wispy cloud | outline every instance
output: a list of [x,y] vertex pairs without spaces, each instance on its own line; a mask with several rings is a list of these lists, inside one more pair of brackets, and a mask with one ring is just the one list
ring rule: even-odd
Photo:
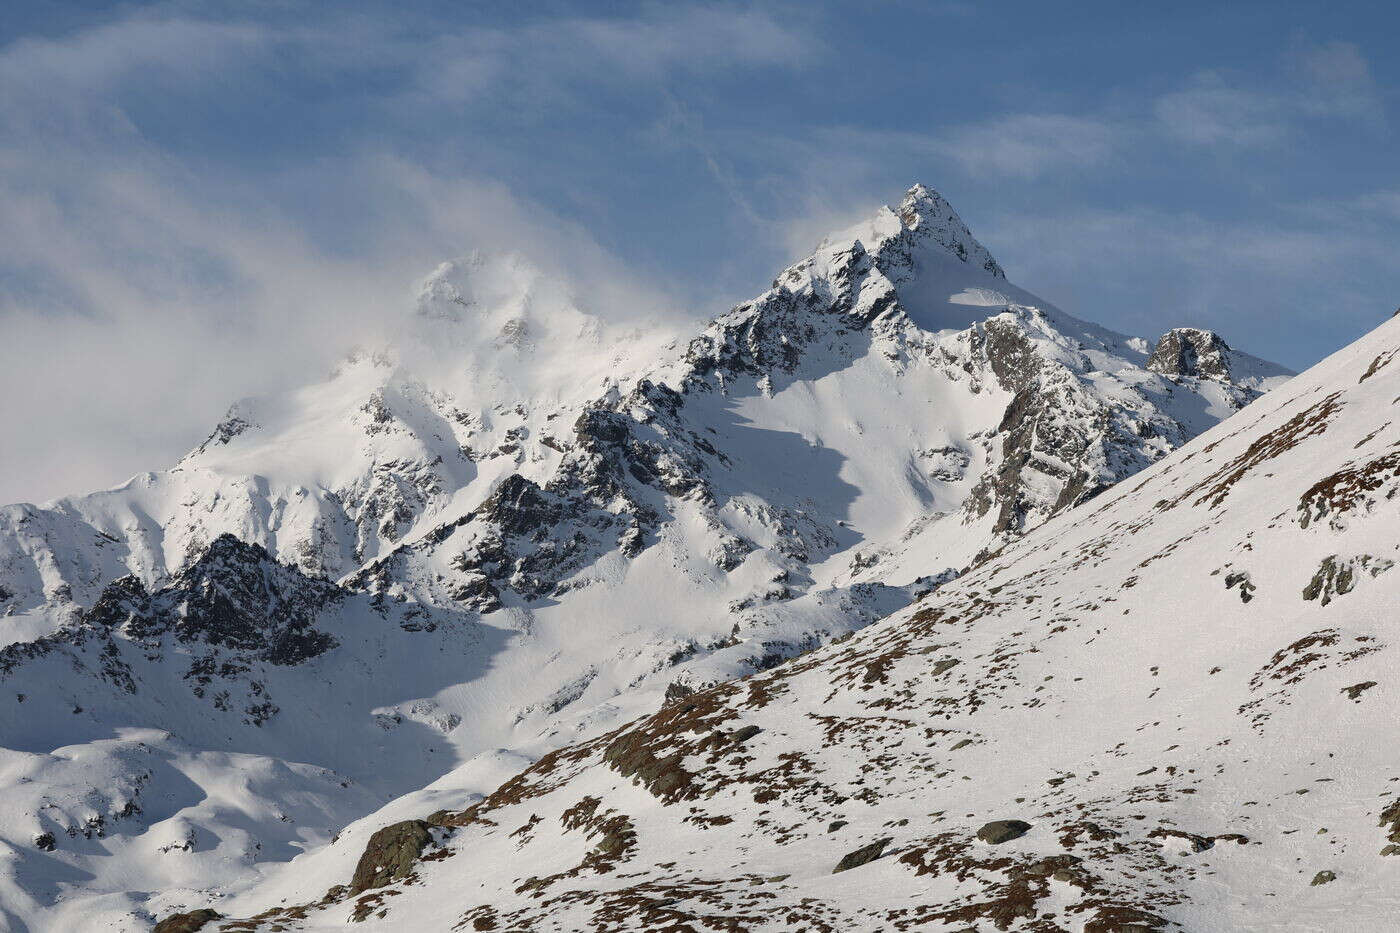
[[1155,103],[1154,112],[1161,129],[1168,138],[1200,146],[1270,146],[1282,142],[1289,134],[1291,113],[1285,101],[1275,96],[1232,87],[1217,72],[1206,72],[1196,76],[1188,87],[1162,95]]
[[790,67],[820,54],[819,40],[792,22],[783,22],[762,9],[725,4],[679,5],[647,7],[636,15],[619,17],[555,17],[510,28],[490,27],[445,30],[425,42],[406,43],[395,52],[413,63],[418,91],[434,100],[453,101],[485,93],[504,94],[535,105],[586,96],[584,89],[602,84],[653,82],[719,72],[733,68]]
[[955,127],[945,135],[937,135],[930,139],[929,148],[951,157],[968,173],[1033,178],[1049,172],[1080,171],[1093,168],[1111,159],[1123,144],[1124,129],[1106,120],[1062,114],[1014,114],[979,123]]
[[1335,41],[1304,45],[1292,53],[1304,80],[1298,92],[1298,104],[1306,114],[1356,120],[1374,124],[1384,123],[1386,118],[1383,96],[1373,76],[1369,61],[1355,43]]
[[1167,137],[1200,146],[1275,147],[1296,136],[1306,122],[1328,118],[1376,126],[1385,122],[1384,102],[1375,83],[1367,60],[1355,43],[1334,42],[1300,45],[1287,55],[1288,69],[1268,82],[1210,71],[1197,74],[1187,87],[1163,95],[1156,100],[1155,115]]
[[[512,190],[482,174],[431,165],[366,127],[340,153],[299,155],[250,169],[189,150],[183,137],[208,129],[229,106],[241,115],[258,98],[277,103],[280,83],[293,71],[310,94],[348,84],[359,89],[358,107],[405,108],[430,119],[476,99],[529,112],[567,106],[591,84],[647,85],[746,68],[786,67],[813,50],[808,37],[758,9],[708,5],[646,8],[630,17],[532,19],[514,27],[401,29],[397,22],[357,15],[276,25],[210,21],[140,12],[67,37],[19,40],[0,49],[0,329],[8,360],[0,372],[0,437],[6,437],[0,500],[34,499],[120,480],[132,472],[168,463],[196,441],[233,398],[314,379],[349,345],[379,338],[409,306],[412,283],[442,260],[482,249],[528,255],[548,273],[569,279],[598,314],[657,314],[675,303],[634,274],[589,231],[532,190]],[[155,136],[150,125],[171,123]]]

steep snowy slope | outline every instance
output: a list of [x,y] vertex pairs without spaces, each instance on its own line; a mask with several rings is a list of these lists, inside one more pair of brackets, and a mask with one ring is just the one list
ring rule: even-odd
[[540,759],[472,807],[430,814],[428,799],[355,824],[331,848],[302,860],[278,883],[216,907],[234,916],[272,905],[259,923],[206,929],[331,929],[359,917],[367,929],[566,930],[704,929],[1145,931],[1156,930],[1392,931],[1400,905],[1400,771],[1387,736],[1400,711],[1396,682],[1396,498],[1400,493],[1400,322],[1395,319],[1134,479],[1008,546],[1001,554],[882,622],[764,673],[669,701],[656,713]]
[[[1287,377],[1203,331],[1172,331],[1154,347],[1072,318],[1014,286],[943,199],[918,186],[898,206],[830,239],[761,294],[682,343],[654,330],[605,324],[517,259],[447,263],[428,277],[397,345],[356,355],[328,380],[285,398],[244,401],[179,465],[94,495],[0,509],[1,682],[16,717],[1,722],[0,787],[23,790],[0,829],[14,859],[0,877],[12,923],[142,929],[152,890],[191,900],[241,888],[301,847],[317,847],[350,820],[470,762],[441,794],[441,806],[461,806],[512,770],[569,742],[599,734],[675,695],[763,668],[897,610],[1022,533],[1155,461]],[[274,776],[246,786],[212,763],[236,760]],[[190,592],[239,593],[235,624],[221,599],[190,599]],[[258,629],[255,594],[273,629]],[[295,816],[282,800],[309,801]]]

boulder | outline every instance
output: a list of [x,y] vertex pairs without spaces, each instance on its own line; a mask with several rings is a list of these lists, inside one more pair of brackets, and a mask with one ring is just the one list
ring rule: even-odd
[[1164,918],[1130,906],[1105,905],[1099,908],[1094,918],[1084,925],[1083,933],[1156,933],[1169,924]]
[[1340,691],[1353,701],[1359,702],[1362,694],[1367,690],[1377,685],[1376,681],[1366,681],[1344,688]]
[[155,925],[152,933],[195,933],[214,921],[221,919],[223,915],[209,908],[203,908],[170,916]]
[[729,740],[734,744],[741,744],[763,731],[760,727],[751,724],[740,728],[729,733]]
[[832,872],[837,873],[861,866],[879,858],[890,841],[890,836],[875,841],[844,856]]
[[430,824],[421,820],[408,820],[383,827],[372,835],[358,863],[350,884],[350,894],[358,894],[369,889],[382,887],[407,876],[418,858],[431,840]]
[[985,824],[977,831],[977,838],[991,844],[997,844],[1009,841],[1023,836],[1032,828],[1030,824],[1020,820],[1013,819],[992,821]]

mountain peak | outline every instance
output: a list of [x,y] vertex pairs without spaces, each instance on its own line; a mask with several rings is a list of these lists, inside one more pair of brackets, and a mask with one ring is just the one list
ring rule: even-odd
[[900,205],[900,215],[910,227],[915,225],[917,217],[910,214],[933,212],[940,210],[952,211],[951,205],[935,190],[920,183],[915,183],[906,193]]
[[936,191],[917,182],[906,193],[898,208],[897,214],[904,228],[920,239],[928,239],[949,251],[964,261],[982,268],[997,278],[1005,278],[1004,271],[999,264],[976,238],[947,200]]

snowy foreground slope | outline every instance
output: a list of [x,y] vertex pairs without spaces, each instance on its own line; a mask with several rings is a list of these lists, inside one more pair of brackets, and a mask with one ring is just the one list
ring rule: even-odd
[[671,700],[653,714],[547,755],[469,808],[431,813],[429,800],[360,823],[289,875],[218,909],[244,917],[271,906],[258,923],[210,929],[332,929],[358,916],[368,929],[443,930],[979,930],[1094,931],[1203,930],[1394,931],[1400,910],[1400,766],[1389,738],[1400,711],[1395,679],[1400,595],[1394,501],[1400,490],[1400,320],[1393,320],[1133,479],[1063,515],[895,615],[766,672]]
[[1028,531],[1145,468],[1285,380],[1288,374],[1198,330],[1173,330],[1153,344],[1080,322],[1016,287],[940,196],[916,186],[898,207],[830,238],[760,295],[683,341],[651,328],[606,324],[518,259],[446,263],[425,280],[397,345],[353,355],[330,379],[283,398],[240,401],[208,439],[174,467],[92,495],[0,509],[0,789],[0,924],[19,929],[143,929],[171,910],[226,901],[343,859],[359,828],[400,810],[462,808],[529,763],[571,742],[589,739],[687,692],[757,671],[901,609]]

